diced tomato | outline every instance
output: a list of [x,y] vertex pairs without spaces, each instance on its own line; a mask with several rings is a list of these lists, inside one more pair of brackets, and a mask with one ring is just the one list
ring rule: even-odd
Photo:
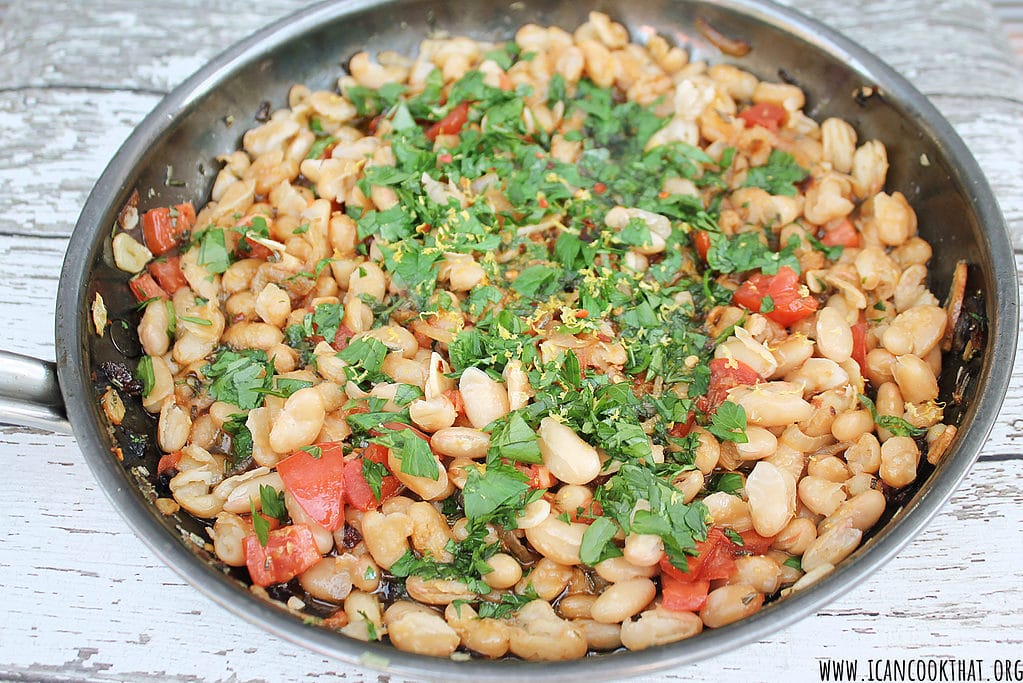
[[853,342],[851,357],[857,362],[862,371],[866,366],[867,342],[867,323],[864,315],[861,311],[858,322],[851,327]]
[[273,252],[267,247],[246,236],[244,239],[244,243],[248,248],[245,252],[244,256],[247,258],[251,258],[265,260],[269,258]]
[[143,302],[155,298],[169,298],[168,294],[153,278],[149,273],[144,273],[133,278],[129,282],[129,287],[139,302]]
[[[268,515],[260,511],[256,512],[266,523],[269,530],[276,530],[282,526],[281,522],[276,518]],[[242,519],[252,527],[252,519],[251,515],[243,515]]]
[[695,411],[689,411],[685,422],[680,422],[675,424],[670,431],[670,435],[677,438],[681,438],[687,436],[695,425]]
[[312,533],[308,526],[300,524],[286,526],[269,532],[267,545],[263,547],[255,534],[246,537],[244,542],[246,562],[253,584],[263,587],[285,582],[304,572],[318,562],[321,558]]
[[820,242],[826,246],[841,246],[851,248],[856,248],[860,246],[860,236],[852,222],[848,219],[844,219],[833,227],[824,229]]
[[799,277],[789,266],[781,266],[776,275],[757,274],[752,276],[733,293],[734,302],[754,312],[761,312],[762,302],[765,296],[770,296],[773,303],[773,309],[763,314],[781,325],[788,326],[812,314],[818,307],[818,301],[810,295],[801,295]]
[[711,246],[711,240],[709,232],[701,230],[696,230],[691,233],[690,237],[694,247],[702,260],[706,261],[709,250]]
[[531,464],[526,473],[530,479],[529,484],[530,488],[537,489],[548,489],[554,485],[554,478],[550,471],[546,466],[539,464]]
[[173,212],[170,207],[161,207],[145,212],[142,217],[142,223],[143,233],[146,245],[154,255],[161,255],[175,248],[183,235],[192,229],[196,216],[194,208],[191,203],[175,204]]
[[157,474],[159,476],[176,469],[183,455],[181,451],[174,451],[163,456],[159,459],[157,467]]
[[745,363],[733,358],[715,358],[709,362],[710,375],[707,412],[713,411],[726,399],[729,390],[737,386],[751,386],[758,383],[761,379],[758,373]]
[[708,581],[728,578],[734,569],[734,550],[736,546],[724,533],[720,527],[712,527],[708,532],[706,541],[696,541],[697,556],[687,557],[687,567],[688,571],[684,572],[671,564],[667,556],[662,557],[660,564],[662,575],[667,574],[681,581]]
[[752,127],[758,125],[772,131],[777,131],[784,124],[787,119],[787,112],[780,106],[770,103],[758,103],[739,113],[739,117],[743,119],[748,127]]
[[179,263],[180,259],[176,256],[168,256],[152,262],[146,266],[149,272],[161,287],[169,294],[174,294],[177,290],[188,286],[188,282],[184,276]]
[[[423,440],[429,442],[430,438],[429,436],[417,428],[408,424],[400,422],[386,422],[381,424],[381,429],[395,431],[408,430]],[[369,432],[375,436],[379,436],[382,432],[376,429],[374,429]]]
[[426,137],[433,142],[439,135],[447,135],[458,133],[468,120],[469,102],[461,102],[450,111],[445,117],[428,128],[425,132]]
[[743,541],[743,546],[735,546],[735,554],[763,555],[769,550],[776,537],[765,537],[760,535],[753,530],[738,532]]
[[375,509],[384,501],[396,495],[401,486],[400,481],[394,475],[388,474],[382,478],[380,499],[376,498],[375,493],[366,480],[363,473],[363,460],[370,460],[387,467],[387,447],[371,443],[363,452],[361,456],[348,461],[345,465],[343,474],[344,482],[344,496],[346,501],[355,508],[363,511]]
[[312,519],[332,532],[344,524],[343,506],[344,502],[343,473],[345,466],[343,447],[340,442],[328,442],[315,445],[319,450],[319,458],[303,450],[295,451],[276,466],[285,488]]
[[671,611],[685,611],[696,612],[702,609],[706,604],[710,582],[705,580],[695,581],[682,581],[667,573],[662,573],[661,577],[662,597],[662,608]]
[[338,328],[331,346],[336,350],[340,351],[347,347],[351,339],[356,334],[342,322]]

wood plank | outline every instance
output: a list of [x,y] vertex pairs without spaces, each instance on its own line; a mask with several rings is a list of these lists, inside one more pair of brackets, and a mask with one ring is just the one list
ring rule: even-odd
[[[91,186],[121,142],[164,93],[235,39],[301,5],[281,0],[260,5],[259,12],[242,11],[238,0],[204,12],[202,25],[193,26],[200,4],[197,0],[182,0],[142,17],[132,11],[132,0],[106,0],[102,3],[76,3],[58,18],[69,27],[67,41],[53,38],[59,22],[40,22],[36,4],[14,4],[0,26],[0,42],[11,46],[0,66],[0,111],[0,233],[67,236]],[[1018,245],[1023,245],[1023,166],[1015,162],[1023,156],[1023,84],[1003,42],[989,37],[1001,35],[997,19],[980,0],[955,0],[935,19],[914,0],[868,0],[860,12],[843,11],[842,0],[800,1],[792,5],[835,26],[888,61],[934,101],[970,146],[995,190]],[[924,59],[906,46],[941,46],[942,54],[970,55],[968,60]],[[192,41],[168,40],[168,35],[193,35]],[[32,175],[19,172],[30,162],[36,170]],[[885,16],[887,23],[879,28],[875,16]]]
[[159,95],[121,91],[100,91],[30,88],[16,91],[0,92],[0,234],[67,237],[71,233],[85,200],[102,171],[134,127],[159,101]]

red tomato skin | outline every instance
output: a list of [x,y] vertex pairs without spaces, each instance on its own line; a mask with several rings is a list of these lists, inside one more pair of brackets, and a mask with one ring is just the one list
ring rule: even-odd
[[355,334],[352,330],[342,323],[338,328],[333,341],[332,340],[331,345],[335,350],[340,351],[347,347],[351,339]]
[[383,476],[381,486],[381,498],[378,500],[365,478],[362,471],[364,458],[387,467],[387,448],[378,444],[370,444],[363,452],[361,456],[350,460],[345,464],[343,476],[344,480],[344,492],[345,500],[352,506],[359,510],[364,511],[375,509],[385,501],[397,494],[401,487],[400,481],[393,475]]
[[760,312],[762,301],[765,296],[771,296],[775,308],[763,315],[782,325],[789,326],[815,312],[819,304],[812,296],[800,296],[799,276],[789,266],[781,266],[776,275],[755,274],[748,279],[732,294],[734,302],[754,312]]
[[706,541],[696,541],[697,556],[687,556],[687,571],[684,572],[672,565],[666,555],[660,561],[661,572],[683,582],[708,581],[728,578],[734,570],[734,560],[736,551],[741,549],[727,537],[721,527],[711,527],[708,531]]
[[189,285],[180,267],[180,259],[176,256],[169,256],[164,259],[159,261],[154,261],[147,265],[147,269],[163,290],[172,295],[177,291]]
[[153,254],[159,256],[175,248],[183,235],[191,229],[195,221],[196,216],[194,208],[190,202],[173,206],[177,215],[171,215],[171,207],[160,207],[145,212],[142,217],[142,224],[143,234],[146,245]]
[[825,227],[820,242],[826,246],[841,246],[851,248],[858,248],[860,245],[860,236],[852,222],[847,217],[829,229]]
[[431,126],[425,131],[425,135],[429,140],[433,141],[440,135],[449,135],[459,132],[468,120],[469,102],[462,102],[456,106],[442,119]]
[[862,371],[866,366],[867,342],[867,323],[864,315],[861,311],[858,322],[853,325],[851,329],[853,340],[853,346],[851,356],[859,366]]
[[776,537],[765,537],[758,534],[753,530],[749,530],[738,533],[743,540],[743,546],[734,545],[734,552],[736,556],[743,555],[763,555],[770,549]]
[[344,524],[343,505],[344,507],[343,474],[345,464],[342,444],[338,441],[317,444],[321,451],[321,456],[317,458],[302,450],[296,451],[277,464],[277,468],[286,489],[307,514],[320,525],[331,531],[338,529]]
[[248,248],[242,255],[246,258],[251,258],[265,260],[269,258],[273,252],[265,246],[246,236],[244,241]]
[[747,127],[760,126],[772,131],[778,131],[787,119],[787,112],[781,107],[777,105],[769,103],[758,103],[748,108],[739,114],[739,117],[743,119]]
[[730,389],[736,386],[751,386],[761,381],[759,374],[745,363],[737,359],[715,358],[709,362],[710,374],[710,379],[707,397],[708,401],[707,412],[714,411],[726,398]]
[[685,422],[680,422],[675,424],[670,431],[671,436],[678,438],[682,438],[688,435],[695,425],[695,411],[690,410],[688,414]]
[[682,581],[667,573],[662,573],[661,577],[662,597],[662,607],[667,610],[678,612],[684,611],[697,612],[705,606],[709,590],[710,581]]
[[129,280],[129,286],[139,303],[155,298],[165,299],[170,298],[168,294],[153,278],[149,273],[144,273]]
[[698,230],[691,233],[691,238],[693,245],[701,259],[706,262],[708,253],[711,246],[711,241],[710,234],[706,231]]
[[246,537],[244,543],[247,569],[254,584],[263,587],[285,582],[304,572],[322,559],[309,526],[300,523],[283,527],[269,532],[266,548],[262,546],[255,534]]
[[541,464],[531,464],[527,473],[530,478],[529,487],[536,489],[548,489],[554,485],[554,479],[549,469],[545,466]]

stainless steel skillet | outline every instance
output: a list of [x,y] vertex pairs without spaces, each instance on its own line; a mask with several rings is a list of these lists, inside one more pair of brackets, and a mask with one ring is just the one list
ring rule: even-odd
[[[809,91],[808,112],[820,119],[833,114],[850,120],[864,139],[876,137],[887,143],[893,164],[888,187],[905,192],[917,210],[924,235],[936,246],[932,272],[936,293],[946,289],[956,259],[965,258],[973,264],[970,289],[983,291],[989,328],[983,357],[965,370],[971,379],[959,409],[963,429],[955,449],[872,541],[816,588],[764,610],[754,618],[673,646],[564,664],[452,662],[409,656],[385,646],[367,646],[309,627],[250,596],[178,530],[201,535],[200,526],[189,520],[167,520],[154,510],[134,473],[140,464],[155,472],[155,449],[129,437],[131,432],[152,433],[152,421],[140,411],[130,413],[123,428],[110,433],[95,398],[107,381],[101,363],[122,361],[136,352],[131,335],[114,329],[101,340],[92,333],[87,311],[95,292],[101,292],[113,316],[135,327],[123,274],[112,268],[107,238],[117,212],[133,189],[139,189],[142,209],[187,199],[204,201],[216,168],[214,156],[234,148],[264,99],[280,107],[292,82],[329,87],[347,56],[362,48],[412,50],[424,34],[434,29],[484,38],[505,38],[526,21],[574,26],[585,19],[589,4],[547,7],[545,3],[517,3],[503,10],[472,3],[337,3],[311,9],[234,47],[176,90],[140,125],[96,185],[73,235],[61,279],[57,312],[57,372],[69,419],[91,467],[110,497],[143,539],[176,570],[217,601],[252,620],[319,651],[351,659],[366,653],[390,660],[390,669],[415,677],[495,677],[616,678],[708,656],[773,631],[847,590],[904,545],[932,516],[965,474],[987,436],[1008,382],[1007,372],[1014,352],[1017,308],[1011,250],[997,205],[972,158],[949,127],[917,92],[862,50],[820,26],[783,9],[758,3],[636,2],[600,5],[639,36],[655,30],[692,49],[695,57],[736,62],[766,78],[789,77]],[[22,378],[0,386],[13,405],[26,386],[41,386],[33,400],[51,407],[26,409],[20,420],[60,420],[56,383],[35,364],[25,362]],[[698,17],[726,35],[747,40],[754,50],[737,60],[718,53],[693,25]],[[169,165],[185,186],[167,184]],[[953,389],[954,371],[944,383],[946,397]],[[123,464],[111,455],[115,447],[125,456]]]

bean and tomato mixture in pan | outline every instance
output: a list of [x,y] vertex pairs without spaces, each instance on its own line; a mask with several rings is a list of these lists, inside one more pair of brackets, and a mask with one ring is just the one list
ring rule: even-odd
[[243,149],[224,156],[208,204],[151,208],[114,237],[114,255],[144,308],[138,333],[146,354],[137,368],[146,410],[159,415],[160,470],[173,496],[157,504],[208,520],[213,551],[227,565],[246,568],[253,587],[324,628],[418,653],[554,660],[673,642],[741,619],[832,571],[882,516],[893,492],[914,482],[922,454],[936,463],[956,433],[943,423],[937,383],[950,316],[926,286],[931,247],[917,235],[916,215],[900,192],[886,192],[886,148],[835,117],[819,123],[803,114],[804,93],[795,85],[766,82],[730,64],[690,63],[687,53],[655,35],[640,45],[606,15],[595,13],[574,32],[526,24],[507,43],[487,44],[465,38],[423,40],[418,56],[356,54],[336,93],[293,86],[288,103],[245,134]]

